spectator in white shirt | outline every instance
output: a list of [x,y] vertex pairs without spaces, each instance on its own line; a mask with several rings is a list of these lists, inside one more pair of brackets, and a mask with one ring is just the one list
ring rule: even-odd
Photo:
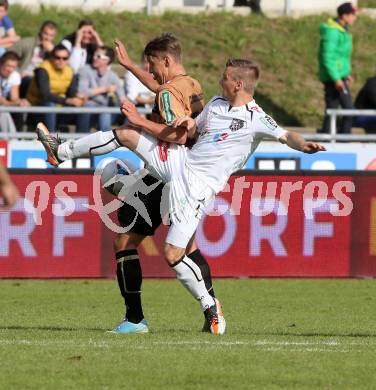
[[[23,99],[20,99],[19,90],[21,82],[21,76],[16,70],[19,62],[19,58],[17,54],[11,51],[7,51],[0,59],[0,106],[21,106],[28,105],[27,101]],[[13,120],[9,113],[1,113],[0,117],[1,129],[4,132],[15,132],[16,130]]]
[[[110,66],[114,59],[115,53],[111,47],[102,46],[95,51],[91,65],[86,65],[79,71],[79,85],[78,90],[80,95],[86,99],[85,107],[98,107],[98,112],[103,107],[107,107],[113,104],[118,105],[125,101],[125,95],[123,86],[121,80],[117,74],[112,71]],[[77,127],[79,132],[88,132],[93,125],[100,130],[111,130],[112,121],[113,119],[111,113],[100,113],[96,115],[86,114],[78,114]],[[110,101],[116,99],[111,103]]]
[[91,20],[89,19],[84,19],[79,22],[77,31],[68,35],[62,40],[61,44],[65,46],[70,53],[69,65],[71,66],[76,74],[83,68],[85,64],[91,64],[95,50],[99,47],[103,46],[103,42],[95,29]]

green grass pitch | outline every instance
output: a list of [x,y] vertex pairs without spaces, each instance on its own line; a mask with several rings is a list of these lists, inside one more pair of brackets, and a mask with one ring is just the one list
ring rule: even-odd
[[1,280],[0,288],[0,389],[233,389],[376,389],[376,321],[375,316],[376,282],[372,280],[215,280],[215,289],[223,305],[227,323],[227,333],[221,337],[201,333],[202,319],[199,307],[177,281],[163,280],[145,280],[143,286],[143,302],[151,333],[142,335],[117,335],[104,333],[122,320],[123,308],[115,280],[61,280],[39,281]]

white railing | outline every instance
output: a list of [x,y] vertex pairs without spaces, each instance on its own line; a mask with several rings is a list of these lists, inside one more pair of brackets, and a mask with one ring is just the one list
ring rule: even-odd
[[[92,114],[106,113],[115,114],[120,114],[120,110],[119,107],[55,107],[33,106],[24,107],[14,106],[0,106],[0,113],[4,112],[9,113],[22,113],[43,114],[47,113],[66,114],[83,114],[87,113]],[[15,133],[0,132],[0,139],[36,139],[36,134],[29,132],[19,131]],[[88,133],[80,133],[78,128],[75,133],[61,133],[61,139],[72,138],[79,138]],[[150,108],[137,107],[139,113],[148,114],[152,111]]]
[[[326,113],[330,118],[330,138],[331,142],[335,142],[335,140],[347,140],[347,137],[352,136],[352,134],[345,135],[341,135],[337,134],[337,116],[376,116],[376,110],[368,109],[326,109]],[[362,135],[365,141],[367,140],[372,141],[376,141],[376,134],[374,135]]]
[[[329,109],[325,112],[330,116],[330,134],[301,133],[307,140],[327,142],[335,143],[336,141],[359,142],[369,142],[376,141],[376,134],[337,134],[336,130],[337,120],[337,116],[353,116],[357,115],[368,116],[376,116],[376,110],[342,109]],[[50,107],[32,106],[28,107],[8,106],[0,106],[0,112],[17,113],[32,113],[36,114],[47,113],[70,114],[77,114],[90,113],[92,114],[105,113],[120,114],[119,107]],[[0,139],[35,139],[36,135],[31,132],[3,133],[0,130]],[[61,138],[78,138],[85,134],[78,131],[74,133],[65,133],[61,134]],[[148,108],[138,108],[139,113],[147,114],[152,111]]]
[[[307,141],[324,142],[334,142],[338,141],[355,142],[376,142],[376,135],[349,134],[343,135],[338,133],[334,138],[329,134],[323,134],[307,133],[299,132]],[[14,139],[33,140],[37,138],[36,134],[33,132],[2,133],[1,133],[0,131],[0,139],[10,140]],[[75,132],[73,133],[59,133],[59,137],[63,140],[70,139],[77,139],[83,137],[89,133],[79,133]],[[271,141],[275,139],[270,138]],[[296,128],[293,130],[296,131]]]
[[[120,114],[120,110],[119,107],[102,107],[104,106],[96,107],[70,107],[66,106],[62,107],[32,106],[25,107],[21,106],[0,106],[0,112],[17,113],[48,113],[71,114],[78,114],[89,113],[93,114],[106,113]],[[140,113],[146,114],[151,112],[150,109],[143,108],[139,107],[141,108],[137,108]]]

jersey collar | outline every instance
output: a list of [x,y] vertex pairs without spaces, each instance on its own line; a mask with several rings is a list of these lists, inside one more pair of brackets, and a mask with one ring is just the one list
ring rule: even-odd
[[247,103],[246,104],[242,106],[234,107],[233,106],[229,104],[228,112],[229,112],[233,109],[238,109],[240,110],[244,108],[248,111],[251,111],[251,107],[255,105],[256,104],[254,99],[253,99]]

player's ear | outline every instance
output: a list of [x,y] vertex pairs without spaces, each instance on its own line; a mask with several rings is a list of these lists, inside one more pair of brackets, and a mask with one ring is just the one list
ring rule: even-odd
[[244,88],[244,84],[243,80],[238,80],[236,83],[236,90],[239,91],[243,89]]
[[163,59],[163,60],[165,67],[169,67],[171,64],[171,60],[170,56],[166,55]]

